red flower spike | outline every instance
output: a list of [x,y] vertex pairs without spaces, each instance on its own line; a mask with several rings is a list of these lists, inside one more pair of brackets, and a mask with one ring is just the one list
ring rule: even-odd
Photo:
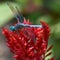
[[24,19],[24,24],[28,23],[27,22],[25,18]]
[[[26,27],[28,28],[25,27],[20,29],[16,31],[11,31],[5,28],[3,28],[3,33],[7,39],[7,45],[13,53],[14,54],[14,58],[16,58],[16,60],[45,60],[45,54],[47,50],[48,40],[50,33],[50,29],[48,25],[49,24],[44,23],[46,22],[41,22],[41,23],[43,27],[44,28],[32,28]],[[30,24],[29,19],[27,22],[26,20],[25,18],[23,23],[28,24]]]
[[[43,24],[44,32],[44,36],[45,40],[49,40],[48,39],[50,34],[50,29],[48,25],[49,24],[47,24],[43,21],[41,21],[42,26]],[[49,41],[47,41],[47,42],[48,42]]]

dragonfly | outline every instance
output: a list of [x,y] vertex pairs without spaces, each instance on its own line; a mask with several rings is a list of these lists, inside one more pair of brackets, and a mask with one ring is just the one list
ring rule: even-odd
[[[42,24],[38,25],[26,24],[23,23],[24,17],[23,18],[22,13],[21,15],[17,7],[16,6],[14,10],[13,6],[10,5],[12,4],[8,4],[9,7],[12,11],[14,15],[18,22],[16,25],[12,26],[10,26],[10,30],[13,31],[17,30],[23,27],[36,28],[42,28],[44,26],[40,25]],[[16,9],[16,10],[15,11],[15,9]]]

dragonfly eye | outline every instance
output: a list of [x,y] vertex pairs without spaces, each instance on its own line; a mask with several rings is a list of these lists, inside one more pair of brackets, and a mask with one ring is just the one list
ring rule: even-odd
[[15,31],[16,30],[14,26],[10,26],[10,30]]

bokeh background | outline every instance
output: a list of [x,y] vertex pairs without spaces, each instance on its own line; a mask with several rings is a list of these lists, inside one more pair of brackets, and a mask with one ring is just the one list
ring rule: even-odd
[[13,6],[17,6],[19,8],[20,12],[26,19],[30,19],[30,21],[34,24],[40,24],[40,20],[43,20],[49,24],[51,29],[51,33],[50,38],[48,44],[49,42],[49,45],[53,44],[53,50],[52,48],[53,54],[52,54],[55,58],[55,60],[60,60],[60,0],[0,0],[0,60],[16,60],[12,57],[13,55],[10,51],[8,47],[6,45],[6,40],[2,33],[2,27],[7,27],[8,29],[10,25],[15,23],[16,21],[16,20],[13,13],[10,9],[8,5],[7,6],[7,2],[11,3]]

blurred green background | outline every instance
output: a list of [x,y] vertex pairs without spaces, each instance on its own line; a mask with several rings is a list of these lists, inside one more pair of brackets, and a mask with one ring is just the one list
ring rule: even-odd
[[[53,50],[52,48],[53,54],[53,55],[55,58],[55,60],[60,60],[60,46],[59,48],[60,44],[60,0],[0,0],[0,27],[7,26],[7,24],[9,28],[9,24],[13,23],[13,21],[14,23],[16,19],[15,19],[14,15],[10,9],[7,4],[7,2],[11,3],[13,6],[17,6],[19,9],[21,13],[25,18],[26,16],[26,19],[30,19],[30,21],[34,24],[39,24],[40,22],[40,20],[44,20],[45,21],[49,24],[51,29],[51,33],[49,41],[49,45],[52,44],[53,44]],[[1,58],[0,59],[2,60],[13,60],[11,56],[10,54],[7,58],[8,53],[6,56],[3,54],[5,54],[5,53],[1,54],[3,53],[0,54]],[[2,37],[3,35],[1,33],[0,31],[0,42],[1,40],[0,45],[0,47],[3,42],[4,42],[4,38]],[[2,51],[3,49],[4,48],[1,49],[1,46],[0,48]],[[5,56],[4,59],[2,56]],[[7,50],[5,51],[7,54]],[[9,48],[6,48],[6,45],[5,48],[7,49]],[[1,41],[2,39],[3,41]],[[6,59],[5,58],[6,57]]]

